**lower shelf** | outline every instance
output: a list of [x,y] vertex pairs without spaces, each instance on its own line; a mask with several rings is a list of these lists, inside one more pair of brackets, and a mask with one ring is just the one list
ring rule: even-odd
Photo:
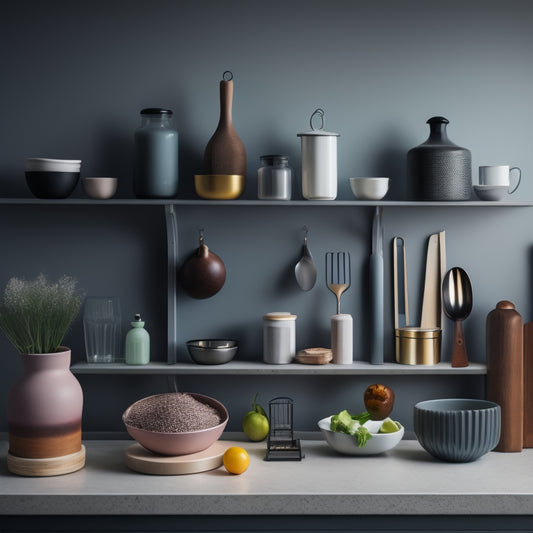
[[121,363],[96,364],[92,363],[76,363],[70,368],[74,374],[155,374],[170,375],[174,374],[187,375],[209,374],[216,375],[466,375],[485,375],[487,371],[486,364],[472,363],[467,367],[459,368],[452,368],[450,363],[442,362],[436,365],[404,365],[396,363],[386,363],[382,365],[372,365],[366,362],[357,362],[347,365],[326,364],[322,365],[291,364],[285,365],[271,365],[260,362],[235,360],[221,365],[200,365],[193,363],[182,363],[170,364],[159,362],[152,362],[147,365],[134,366]]

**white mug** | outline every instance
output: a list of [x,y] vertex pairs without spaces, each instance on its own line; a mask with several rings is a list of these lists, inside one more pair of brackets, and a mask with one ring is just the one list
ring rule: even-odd
[[521,169],[518,167],[510,167],[507,165],[499,165],[495,166],[479,166],[479,181],[480,185],[497,186],[503,186],[510,187],[511,175],[515,170],[517,177],[517,181],[512,190],[509,190],[509,194],[515,192],[519,185],[521,180]]

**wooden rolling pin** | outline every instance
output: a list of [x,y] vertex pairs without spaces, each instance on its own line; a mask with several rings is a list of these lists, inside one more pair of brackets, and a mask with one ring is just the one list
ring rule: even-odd
[[524,430],[524,437],[523,448],[533,448],[533,322],[529,322],[524,325]]
[[522,317],[516,310],[514,304],[508,301],[500,301],[495,308],[488,314],[486,326],[487,369],[487,399],[501,405],[501,438],[494,451],[507,452],[521,452],[523,447],[524,406],[524,388],[523,341],[524,331]]

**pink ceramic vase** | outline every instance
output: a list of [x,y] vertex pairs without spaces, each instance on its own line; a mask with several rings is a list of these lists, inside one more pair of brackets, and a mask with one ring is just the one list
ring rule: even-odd
[[41,354],[21,354],[24,372],[9,391],[7,406],[7,417],[9,437],[9,451],[11,455],[26,458],[45,458],[60,457],[79,452],[81,448],[81,423],[83,403],[83,393],[79,382],[70,371],[71,350],[62,346],[57,353]]

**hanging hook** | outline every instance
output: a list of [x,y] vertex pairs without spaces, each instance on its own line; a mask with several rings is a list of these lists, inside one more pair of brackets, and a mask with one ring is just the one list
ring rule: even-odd
[[324,117],[325,113],[323,109],[319,108],[317,108],[313,113],[310,118],[310,126],[313,131],[316,129],[313,126],[313,119],[315,116],[319,116],[321,120],[321,124],[319,128],[317,129],[322,130],[324,129],[324,121],[325,123]]
[[307,226],[305,224],[302,228],[305,233],[304,238],[304,244],[307,245],[308,233],[309,231]]
[[199,241],[201,247],[204,243],[204,231],[205,231],[203,227],[199,227],[198,229],[199,233]]
[[224,81],[229,81],[233,80],[233,74],[231,71],[227,70],[226,72],[225,70],[222,76],[222,77]]

